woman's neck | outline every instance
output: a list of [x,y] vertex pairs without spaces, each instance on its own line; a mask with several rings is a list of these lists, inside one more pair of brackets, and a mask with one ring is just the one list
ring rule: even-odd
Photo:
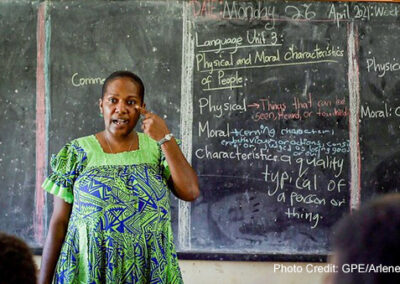
[[113,135],[112,133],[105,131],[98,133],[98,135],[97,135],[100,139],[100,141],[101,145],[106,152],[112,153],[116,153],[130,151],[139,149],[138,138],[137,134],[134,130],[127,135],[121,136]]
[[124,144],[128,143],[132,141],[132,139],[135,139],[136,135],[136,133],[133,129],[129,134],[125,135],[114,135],[111,133],[105,130],[104,131],[100,133],[102,133],[105,139],[106,139],[110,142],[115,143],[120,143]]

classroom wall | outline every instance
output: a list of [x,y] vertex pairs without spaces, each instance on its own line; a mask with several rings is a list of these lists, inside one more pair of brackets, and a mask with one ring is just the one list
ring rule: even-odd
[[[229,261],[202,261],[180,260],[180,265],[185,284],[239,284],[259,284],[263,283],[284,284],[317,284],[322,283],[326,273],[320,272],[311,272],[311,270],[316,270],[330,267],[325,263],[311,263],[287,262],[283,263],[265,262],[251,262]],[[36,264],[40,267],[41,256],[35,256]],[[281,265],[282,271],[276,266]],[[291,272],[294,268],[297,272]]]

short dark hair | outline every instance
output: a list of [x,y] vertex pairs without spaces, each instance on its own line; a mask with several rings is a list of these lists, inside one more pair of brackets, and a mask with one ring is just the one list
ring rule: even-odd
[[341,220],[335,227],[333,238],[333,246],[338,267],[338,273],[333,275],[334,283],[347,284],[356,284],[361,283],[366,284],[399,283],[399,273],[363,273],[359,272],[351,273],[347,273],[342,270],[344,264],[373,264],[375,267],[380,265],[385,266],[395,266],[400,264],[400,193],[392,193],[380,197],[364,206],[359,210]]
[[0,283],[15,284],[19,283],[34,284],[36,283],[36,268],[35,264],[33,260],[33,256],[31,251],[24,241],[14,236],[8,235],[4,233],[0,232]]
[[129,78],[134,82],[138,84],[139,84],[140,90],[140,96],[143,103],[143,101],[145,92],[145,88],[143,82],[139,76],[129,71],[115,71],[107,77],[103,84],[102,89],[102,96],[101,98],[103,99],[108,85],[110,82],[117,78],[122,78],[124,77]]

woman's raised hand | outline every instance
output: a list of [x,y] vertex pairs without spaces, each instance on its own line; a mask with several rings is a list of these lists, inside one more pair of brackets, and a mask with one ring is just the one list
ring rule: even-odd
[[140,111],[140,113],[143,117],[141,128],[145,134],[149,136],[151,138],[156,141],[158,141],[165,137],[166,134],[170,133],[170,132],[165,122],[162,118],[155,114],[145,109],[145,107],[137,106],[136,105],[136,109]]
[[[162,151],[163,151],[171,173],[169,183],[173,186],[175,195],[180,198],[187,201],[194,201],[200,194],[198,183],[198,178],[196,173],[192,168],[184,156],[175,140],[171,140],[171,142],[162,144]],[[166,134],[170,133],[165,121],[157,115],[146,110],[145,107],[141,107],[137,106],[136,108],[144,117],[141,127],[144,133],[154,140],[159,141],[164,138]]]

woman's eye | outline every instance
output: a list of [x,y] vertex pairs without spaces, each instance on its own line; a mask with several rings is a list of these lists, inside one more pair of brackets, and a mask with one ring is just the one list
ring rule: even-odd
[[132,105],[136,104],[136,101],[133,101],[132,100],[128,101],[129,106],[130,105]]
[[114,103],[116,103],[116,99],[114,98],[109,98],[109,102]]

